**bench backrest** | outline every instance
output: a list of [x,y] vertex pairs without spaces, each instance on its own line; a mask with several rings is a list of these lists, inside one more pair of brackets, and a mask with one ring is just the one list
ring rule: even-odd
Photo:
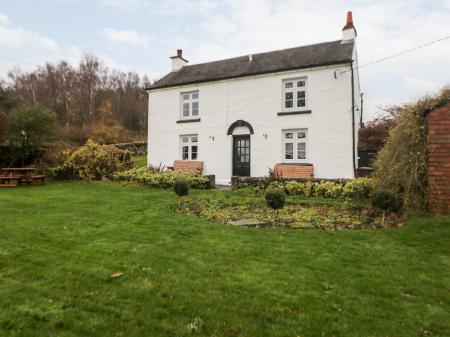
[[197,173],[201,174],[203,169],[203,161],[182,160],[176,160],[174,161],[173,170],[176,171],[186,173]]
[[274,173],[275,177],[280,178],[297,178],[312,179],[314,178],[313,171],[313,165],[289,164],[277,164],[274,169]]

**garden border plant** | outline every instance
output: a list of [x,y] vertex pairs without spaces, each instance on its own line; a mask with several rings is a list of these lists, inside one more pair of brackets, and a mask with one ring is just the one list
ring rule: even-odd
[[188,174],[175,171],[161,171],[160,169],[141,167],[139,168],[133,168],[129,170],[118,172],[113,175],[113,179],[117,181],[125,181],[137,183],[150,186],[165,188],[172,188],[177,180],[184,180],[190,187],[203,189],[209,187],[209,177],[194,173]]

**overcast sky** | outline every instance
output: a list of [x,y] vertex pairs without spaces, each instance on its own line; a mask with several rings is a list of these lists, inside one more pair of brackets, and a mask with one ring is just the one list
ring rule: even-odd
[[[369,0],[347,1],[308,0],[83,0],[0,0],[0,78],[5,78],[8,71],[16,65],[25,70],[31,70],[47,61],[54,62],[64,59],[75,65],[83,53],[92,53],[100,57],[107,66],[136,71],[154,80],[170,71],[169,57],[179,48],[184,50],[183,54],[191,63],[195,63],[266,51],[340,39],[347,10],[352,10],[358,35],[357,44],[360,65],[450,35],[450,0]],[[446,84],[450,84],[450,39],[403,56],[362,69],[360,74],[362,90],[365,94],[366,117],[376,116],[378,107],[412,100],[427,93],[433,93]]]

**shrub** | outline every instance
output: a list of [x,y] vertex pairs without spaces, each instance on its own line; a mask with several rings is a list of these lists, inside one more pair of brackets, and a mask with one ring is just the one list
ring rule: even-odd
[[337,198],[341,196],[343,189],[342,185],[341,184],[329,181],[325,182],[323,182],[323,181],[316,185],[316,195],[321,197],[330,198]]
[[275,210],[277,210],[283,208],[285,204],[286,199],[286,195],[283,190],[272,188],[268,188],[265,194],[265,197],[266,205],[271,208]]
[[166,171],[160,172],[144,167],[135,168],[121,172],[117,172],[112,177],[117,180],[136,182],[151,186],[166,188],[172,187],[178,179],[183,179],[193,188],[207,188],[209,180],[208,177],[197,174],[189,174],[173,171]]
[[275,181],[270,182],[268,186],[267,187],[267,188],[283,190],[285,189],[285,184],[283,182],[275,180]]
[[309,181],[308,181],[304,183],[303,188],[303,195],[306,197],[310,197],[314,196],[315,190],[315,185],[313,182]]
[[342,191],[342,196],[350,198],[358,197],[363,198],[367,198],[371,194],[374,189],[375,185],[374,181],[370,178],[363,177],[347,181]]
[[181,197],[187,195],[189,191],[189,184],[183,179],[177,179],[174,183],[174,190],[177,195]]
[[426,204],[427,186],[427,135],[426,128],[425,111],[433,107],[442,100],[450,99],[450,88],[445,88],[435,97],[426,97],[417,101],[413,104],[408,104],[398,107],[397,106],[398,114],[395,122],[396,126],[390,131],[389,137],[385,145],[380,151],[374,166],[374,176],[377,186],[382,189],[387,189],[393,191],[400,196],[400,200],[404,208],[425,208]]
[[53,139],[56,131],[56,118],[54,114],[47,109],[38,105],[30,107],[23,107],[12,110],[7,116],[6,127],[6,133],[10,141],[17,146],[21,146],[21,131],[24,130],[27,136],[27,143],[32,147],[40,147],[45,142]]
[[385,211],[394,211],[398,210],[399,206],[399,204],[398,199],[396,194],[388,190],[385,190],[381,189],[379,190],[375,190],[371,195],[371,202],[373,206],[380,209],[384,212]]
[[75,151],[71,152],[66,151],[62,153],[59,159],[60,164],[54,169],[54,173],[57,178],[79,178],[83,180],[98,180],[110,176],[115,172],[127,169],[132,166],[131,157],[127,151],[121,150],[113,146],[99,145],[89,139],[85,146],[81,147]]
[[304,195],[304,183],[295,181],[288,181],[285,185],[285,190],[288,195]]

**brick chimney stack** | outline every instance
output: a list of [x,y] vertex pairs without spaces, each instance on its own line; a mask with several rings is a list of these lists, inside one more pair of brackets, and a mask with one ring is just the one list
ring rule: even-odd
[[188,64],[188,61],[182,57],[182,49],[177,49],[177,55],[175,56],[170,57],[172,61],[172,71],[177,71],[184,67],[184,66]]
[[352,11],[348,11],[347,14],[347,18],[346,25],[342,28],[343,36],[342,41],[343,43],[347,42],[352,41],[356,38],[357,34],[356,30],[354,26],[353,21]]

